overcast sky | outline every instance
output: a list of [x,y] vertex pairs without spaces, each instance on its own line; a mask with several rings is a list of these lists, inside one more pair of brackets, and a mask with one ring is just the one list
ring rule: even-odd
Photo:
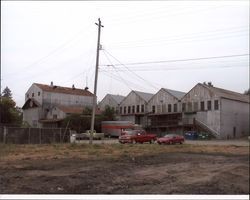
[[93,93],[94,76],[97,40],[97,28],[95,24],[100,16],[103,26],[101,36],[100,67],[99,71],[97,95],[99,101],[108,93],[126,95],[133,90],[155,93],[162,87],[187,92],[198,82],[211,81],[216,86],[242,93],[249,88],[249,1],[215,1],[209,2],[187,1],[144,1],[133,2],[95,1],[40,1],[1,1],[1,48],[2,88],[9,87],[18,106],[23,106],[25,97],[25,93],[33,83],[50,84],[51,80],[56,85],[71,87],[73,83],[77,88],[83,88],[87,85]]

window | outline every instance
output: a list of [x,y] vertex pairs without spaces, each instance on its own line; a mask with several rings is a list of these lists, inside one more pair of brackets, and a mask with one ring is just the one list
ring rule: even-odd
[[26,98],[29,98],[29,94],[25,95],[28,97]]
[[161,112],[161,106],[159,105],[157,105],[156,110],[157,108],[156,112],[159,113]]
[[186,103],[182,103],[182,111],[185,112],[186,110]]
[[132,106],[132,113],[135,113],[135,106]]
[[201,107],[201,111],[204,111],[205,110],[204,106],[204,102],[202,102],[204,101],[200,102]]
[[215,100],[214,103],[214,110],[218,110],[219,108],[219,104],[218,100]]
[[163,104],[162,107],[162,113],[166,113],[166,104]]
[[192,102],[188,102],[187,107],[188,105],[188,112],[192,112]]
[[210,110],[211,110],[211,101],[207,101],[207,109]]
[[177,104],[174,104],[174,112],[177,112]]
[[34,97],[34,93],[32,93],[32,97]]
[[38,96],[40,96],[40,92],[38,92]]
[[120,114],[122,114],[122,107],[120,107]]
[[198,102],[194,102],[194,111],[198,111]]
[[172,108],[170,103],[169,105],[168,103],[168,112],[171,112],[171,108]]
[[55,113],[53,116],[53,119],[57,119],[57,115]]
[[126,106],[124,106],[124,114],[126,114]]
[[141,105],[141,111],[143,114],[144,110],[144,105]]
[[139,105],[137,105],[136,112],[139,113],[140,112],[139,108],[140,109]]
[[131,107],[129,106],[128,106],[128,113],[129,115],[131,111]]
[[155,113],[155,106],[153,104],[152,109],[152,113]]
[[38,121],[36,120],[32,120],[33,126],[33,127],[37,127],[38,123]]

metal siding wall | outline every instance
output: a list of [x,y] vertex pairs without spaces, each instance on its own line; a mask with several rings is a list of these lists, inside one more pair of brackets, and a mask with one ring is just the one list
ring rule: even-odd
[[[179,109],[178,100],[176,100],[173,96],[168,94],[167,92],[162,89],[149,101],[148,106],[148,111],[151,112],[152,112],[152,106],[155,106],[156,110],[155,114],[156,113],[162,113],[163,111],[162,106],[166,106],[166,112],[168,112],[168,108],[167,110],[168,104],[171,104],[172,108],[171,112],[173,112],[173,108],[175,103],[176,103],[178,107],[177,108],[177,112]],[[161,109],[156,109],[159,108]]]
[[221,138],[233,138],[233,127],[236,127],[236,139],[245,135],[249,135],[249,104],[247,103],[240,102],[226,99],[222,99],[221,106]]

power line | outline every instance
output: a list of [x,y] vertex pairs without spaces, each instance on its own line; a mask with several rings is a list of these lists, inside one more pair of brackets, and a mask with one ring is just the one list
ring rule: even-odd
[[119,73],[120,72],[116,71],[116,68],[114,66],[111,61],[105,53],[103,50],[103,52],[108,61],[110,62],[112,68],[113,66],[114,69],[117,73],[125,85],[131,90],[132,90],[130,86],[128,86],[126,82],[123,78]]
[[[66,48],[66,46],[75,41],[81,40],[82,38],[82,34],[79,39],[79,35],[83,32],[82,31],[87,29],[83,29],[77,33],[65,42],[63,43],[59,46],[48,53],[48,54],[37,60],[31,64],[23,68],[22,69],[20,72],[16,72],[8,74],[5,75],[12,75],[17,74],[24,70],[26,70],[30,68],[47,60],[48,58],[57,53],[61,50],[65,48]],[[90,32],[86,32],[85,35],[89,35],[90,33]],[[90,31],[92,32],[94,31]]]
[[133,44],[138,43],[136,44],[145,43],[145,41],[155,42],[155,41],[159,42],[166,41],[173,41],[186,39],[190,39],[200,37],[208,37],[224,34],[231,34],[239,32],[245,32],[249,31],[248,27],[243,26],[239,26],[237,27],[233,27],[222,29],[218,29],[210,31],[202,32],[192,33],[177,35],[170,35],[166,37],[157,39],[156,40],[153,38],[149,38],[141,40],[137,40],[133,41],[123,42],[113,43],[112,46],[120,46],[118,45],[124,46],[129,44]]
[[[130,63],[126,63],[126,65],[138,65],[153,64],[167,63],[178,62],[185,62],[190,61],[205,60],[216,59],[227,58],[238,57],[249,56],[249,54],[239,54],[235,55],[228,55],[220,56],[204,57],[195,58],[185,59],[168,60],[156,61],[142,62]],[[125,66],[125,64],[119,63],[121,64],[115,64],[115,66]],[[101,65],[104,66],[108,66],[106,65]],[[105,51],[108,53],[106,50]]]
[[148,81],[143,78],[131,70],[124,64],[123,64],[116,58],[107,51],[105,49],[104,52],[106,52],[113,58],[123,66],[129,71],[140,79],[144,81],[146,83],[152,87],[157,90],[157,87],[156,87]]

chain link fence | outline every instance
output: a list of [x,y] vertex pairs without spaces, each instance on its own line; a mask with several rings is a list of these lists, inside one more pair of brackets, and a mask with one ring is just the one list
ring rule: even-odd
[[0,143],[9,144],[39,144],[60,143],[65,143],[70,141],[70,133],[69,129],[57,128],[30,128],[10,127],[0,127]]

